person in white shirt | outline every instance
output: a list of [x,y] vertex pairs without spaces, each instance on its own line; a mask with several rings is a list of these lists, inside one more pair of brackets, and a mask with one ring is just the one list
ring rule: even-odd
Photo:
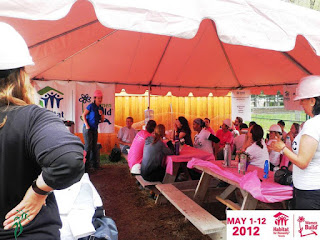
[[264,133],[263,130],[261,126],[256,124],[257,125],[252,126],[248,133],[248,138],[252,139],[252,144],[244,151],[249,154],[250,162],[250,164],[261,168],[264,168],[265,161],[268,160],[269,162],[269,155],[267,147],[263,138]]
[[220,141],[219,138],[218,138],[205,129],[205,123],[202,119],[198,118],[193,121],[193,128],[197,133],[194,138],[194,147],[213,154],[212,142],[218,143]]
[[275,167],[279,167],[280,165],[280,161],[281,155],[280,153],[273,150],[271,150],[270,146],[272,143],[272,142],[276,141],[277,138],[281,138],[282,132],[282,131],[281,127],[277,124],[274,124],[270,126],[269,131],[269,139],[267,143],[268,150],[270,159],[270,170],[273,171]]
[[312,118],[307,120],[299,133],[295,138],[292,144],[292,151],[288,148],[284,142],[279,139],[271,144],[271,149],[282,153],[287,157],[288,157],[293,164],[293,173],[292,177],[293,181],[296,204],[295,208],[300,210],[311,209],[320,209],[320,76],[313,76],[315,75],[302,78],[297,87],[295,101],[299,100],[306,114]]
[[133,122],[133,118],[131,117],[127,117],[126,122],[126,126],[120,129],[117,136],[118,138],[121,151],[121,152],[126,154],[129,152],[126,150],[130,149],[130,147],[137,132],[132,126]]

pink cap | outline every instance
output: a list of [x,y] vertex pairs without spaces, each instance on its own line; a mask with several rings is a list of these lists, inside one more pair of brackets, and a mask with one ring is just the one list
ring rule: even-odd
[[95,90],[94,95],[94,97],[102,97],[103,95],[101,90]]

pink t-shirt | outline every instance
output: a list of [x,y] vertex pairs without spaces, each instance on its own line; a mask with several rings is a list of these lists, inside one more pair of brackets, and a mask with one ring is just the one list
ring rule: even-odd
[[213,135],[215,135],[215,134],[214,130],[210,127],[204,129],[208,131]]
[[143,152],[145,141],[146,138],[153,135],[145,130],[140,130],[136,135],[133,141],[128,154],[128,164],[130,168],[130,169],[136,164],[141,164],[143,156]]
[[231,147],[233,146],[233,138],[234,140],[232,132],[229,131],[225,132],[221,129],[219,129],[216,134],[216,138],[217,136],[220,140],[219,145],[219,147],[224,147],[226,142],[230,143]]

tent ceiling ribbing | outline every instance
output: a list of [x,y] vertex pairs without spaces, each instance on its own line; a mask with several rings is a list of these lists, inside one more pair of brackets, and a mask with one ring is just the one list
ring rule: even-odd
[[246,0],[224,0],[144,1],[60,0],[52,1],[36,0],[32,1],[21,0],[17,1],[0,1],[0,21],[8,22],[24,36],[36,65],[26,68],[34,79],[56,80],[92,81],[116,84],[116,92],[124,88],[130,93],[142,93],[151,85],[153,94],[165,94],[170,91],[177,96],[184,96],[191,92],[196,96],[204,96],[211,92],[215,95],[225,95],[229,90],[249,87],[254,94],[263,91],[270,94],[282,89],[282,85],[295,84],[304,76],[311,74],[320,74],[320,58],[315,54],[320,52],[320,13],[315,11],[276,0],[264,1]]

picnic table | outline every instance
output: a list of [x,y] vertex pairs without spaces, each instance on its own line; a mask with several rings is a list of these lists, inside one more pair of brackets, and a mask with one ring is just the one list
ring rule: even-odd
[[179,155],[171,155],[167,156],[164,160],[164,164],[162,165],[166,166],[166,174],[164,178],[163,183],[171,183],[175,182],[180,166],[182,163],[186,163],[192,160],[192,158],[196,157],[199,159],[207,161],[214,161],[215,159],[214,155],[210,153],[201,150],[187,145],[184,145]]
[[[274,173],[270,171],[267,179],[263,178],[264,173],[262,169],[252,165],[249,165],[245,175],[238,173],[237,163],[234,160],[230,167],[223,166],[223,161],[204,161],[200,159],[194,158],[188,163],[188,168],[195,168],[203,172],[194,195],[194,200],[200,204],[202,203],[207,191],[209,182],[212,177],[223,181],[230,184],[220,195],[215,198],[232,209],[236,210],[255,209],[258,201],[269,203],[281,202],[292,198],[293,194],[293,187],[281,185],[275,182],[274,181]],[[227,198],[237,189],[239,189],[243,197],[243,201],[240,205],[235,203]]]

